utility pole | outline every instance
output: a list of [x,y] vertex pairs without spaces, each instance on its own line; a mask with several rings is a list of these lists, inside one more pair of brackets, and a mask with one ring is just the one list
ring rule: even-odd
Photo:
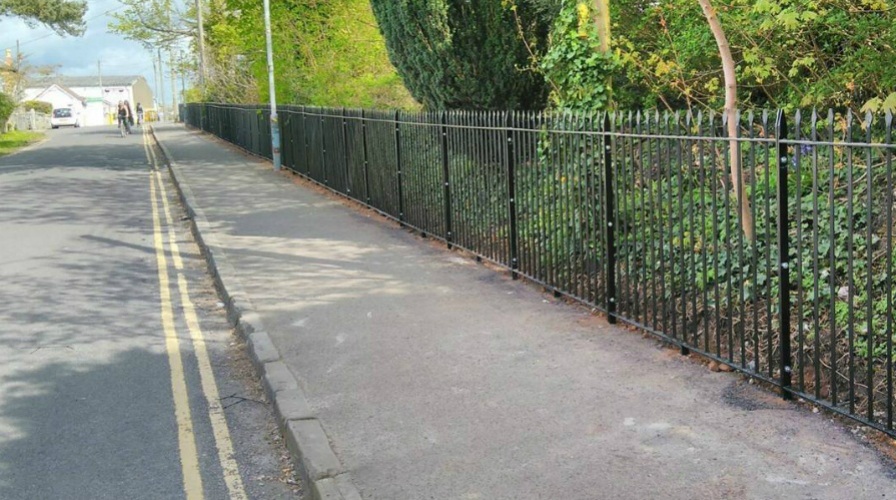
[[164,79],[163,64],[161,54],[161,48],[158,48],[157,50],[159,65],[159,92],[161,101],[159,107],[162,112],[162,116],[164,117],[165,98],[164,95]]
[[187,100],[185,90],[185,75],[186,73],[184,65],[184,60],[183,53],[180,53],[181,69],[180,73],[181,81],[181,98],[183,103],[186,104]]
[[197,13],[199,52],[199,70],[200,89],[204,92],[205,87],[206,71],[204,36],[203,13],[202,3],[201,0],[195,0],[195,2]]
[[172,53],[169,50],[169,65],[171,85],[172,105],[172,118],[174,122],[178,121],[179,112],[177,95],[175,66],[174,66]]
[[280,132],[277,114],[275,88],[271,27],[270,18],[270,5],[269,0],[264,0],[264,14],[267,56],[270,100],[270,115],[272,150],[272,159],[274,171],[279,171],[281,166],[280,143]]
[[153,108],[156,108],[156,113],[158,113],[159,101],[157,93],[159,88],[158,77],[158,72],[157,63],[154,57],[152,57],[153,69],[153,74],[154,84],[153,86],[154,94],[153,98],[155,103]]

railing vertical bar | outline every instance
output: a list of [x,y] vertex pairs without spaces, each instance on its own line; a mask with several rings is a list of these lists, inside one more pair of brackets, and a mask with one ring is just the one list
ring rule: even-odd
[[[795,210],[796,244],[794,264],[797,278],[792,285],[796,288],[797,306],[796,318],[798,363],[797,385],[800,392],[805,392],[805,343],[804,312],[802,279],[803,273],[802,259],[803,253],[803,239],[802,228],[803,224],[802,203],[802,147],[798,145],[794,149],[791,161],[794,167],[795,187]],[[796,141],[800,141],[802,137],[802,117],[801,112],[797,110],[794,117],[793,136]]]
[[518,239],[516,190],[515,155],[515,137],[516,133],[513,130],[517,129],[516,116],[515,112],[505,112],[506,140],[506,164],[507,186],[508,202],[510,266],[512,279],[518,279],[519,258],[518,249],[519,244]]
[[[697,245],[697,228],[695,218],[696,209],[693,200],[695,190],[693,186],[689,190],[688,219],[688,225],[690,229],[690,245],[687,251],[689,275],[688,283],[696,283],[697,279],[696,249]],[[691,137],[693,114],[689,111],[685,114],[684,129],[679,131],[685,138],[685,161],[689,172],[696,166]],[[691,321],[692,335],[691,345],[699,348],[700,325],[698,303],[699,290],[695,289],[691,295],[691,310],[693,317]],[[693,171],[689,178],[694,179]],[[701,175],[698,168],[697,176]]]
[[515,187],[515,194],[517,201],[517,235],[520,273],[525,276],[534,276],[532,261],[532,242],[533,238],[532,225],[532,203],[530,196],[532,189],[531,174],[537,166],[533,165],[533,156],[530,152],[532,113],[527,111],[516,112],[516,126],[518,130],[515,136],[515,172],[516,176]]
[[[737,235],[738,254],[737,273],[736,279],[739,283],[736,302],[739,315],[736,331],[739,342],[740,358],[739,366],[744,366],[746,362],[745,353],[746,349],[745,308],[746,302],[743,291],[744,276],[742,274],[745,260],[745,241],[746,237],[743,230],[738,230]],[[745,170],[741,145],[742,131],[742,117],[739,109],[735,113],[736,135],[734,157],[737,161],[737,181],[738,186],[737,201],[737,208],[739,219],[743,220],[744,208],[748,208],[750,204],[746,194],[746,190],[744,186],[744,174]],[[755,221],[751,221],[748,229],[755,239]],[[729,354],[730,361],[734,363],[735,356],[733,352]]]
[[[700,174],[700,191],[701,219],[700,226],[702,230],[700,234],[703,240],[701,246],[701,267],[703,275],[700,280],[703,291],[702,295],[704,315],[703,351],[709,352],[711,338],[710,334],[714,329],[710,324],[709,303],[709,287],[708,271],[709,267],[707,243],[709,239],[707,232],[707,212],[706,187],[713,182],[712,176],[707,174],[707,168],[705,159],[706,153],[704,149],[705,141],[697,141],[699,170]],[[702,111],[698,111],[696,119],[697,130],[698,136],[704,136],[704,123]]]
[[874,383],[873,379],[874,361],[874,346],[873,306],[875,302],[874,291],[873,252],[874,248],[873,241],[874,218],[873,189],[874,175],[872,157],[872,136],[873,116],[871,112],[867,110],[864,125],[866,133],[864,148],[866,152],[865,164],[867,169],[866,175],[867,181],[866,207],[868,215],[866,239],[867,278],[866,317],[866,386],[867,400],[866,417],[869,422],[874,422]]
[[491,227],[490,238],[494,260],[507,266],[511,266],[509,255],[509,242],[506,236],[502,238],[501,234],[506,234],[509,226],[509,213],[507,209],[509,203],[507,193],[508,182],[505,177],[507,173],[506,164],[506,131],[501,129],[505,126],[503,122],[503,114],[497,111],[490,111],[491,130],[489,135],[491,146],[490,160],[492,176],[492,189],[494,193],[490,205],[494,223]]
[[561,220],[564,227],[560,234],[565,236],[561,244],[562,251],[560,255],[564,256],[564,279],[561,283],[561,288],[568,292],[572,290],[573,274],[573,247],[574,231],[571,212],[572,207],[570,198],[572,179],[572,167],[574,146],[575,112],[567,111],[564,117],[564,133],[563,156],[560,166],[561,179],[559,180],[561,208]]
[[[821,330],[819,309],[820,305],[820,289],[819,264],[822,257],[819,252],[819,233],[821,228],[818,198],[819,194],[818,147],[814,146],[812,152],[812,174],[813,180],[812,189],[813,217],[816,222],[812,233],[813,263],[813,275],[817,277],[813,281],[813,322],[814,334],[813,351],[814,395],[816,399],[821,399],[822,389],[822,373],[820,364],[821,356]],[[818,116],[817,111],[813,109],[811,120],[811,141],[818,142]]]
[[[835,161],[836,148],[829,146],[829,193],[830,237],[829,262],[830,310],[835,312],[838,296],[836,288],[837,278],[837,264],[835,252],[836,232],[835,201],[835,180],[836,176]],[[830,358],[831,402],[835,407],[838,403],[838,374],[837,363],[838,359],[837,336],[837,320],[835,314],[830,314]],[[835,136],[834,111],[829,108],[827,116],[828,139],[833,143]]]
[[505,138],[502,132],[495,130],[498,126],[496,118],[497,113],[489,110],[486,114],[486,129],[482,135],[485,139],[485,148],[484,163],[486,167],[487,193],[486,211],[488,215],[488,222],[486,226],[486,242],[483,253],[495,262],[501,262],[496,238],[499,222],[498,211],[507,207],[502,203],[498,202],[500,193],[505,186],[497,181],[501,175],[497,167],[501,163],[498,155]]
[[371,192],[369,176],[368,140],[367,122],[364,110],[362,108],[361,113],[362,152],[363,170],[364,177],[366,205],[371,206]]
[[651,311],[652,317],[649,323],[653,329],[662,330],[665,302],[663,295],[665,289],[662,265],[663,260],[662,211],[662,186],[664,175],[659,155],[654,156],[654,142],[649,138],[660,131],[652,132],[649,115],[638,112],[634,116],[634,123],[631,124],[632,132],[640,136],[637,145],[632,141],[629,161],[638,163],[646,167],[650,176],[656,179],[656,183],[648,191],[649,209],[645,226],[636,236],[648,238],[650,246],[650,275]]
[[474,220],[470,221],[472,226],[470,232],[471,236],[470,247],[476,255],[480,259],[484,228],[484,213],[483,194],[485,190],[483,157],[482,150],[481,131],[482,111],[474,111],[468,115],[471,121],[471,156],[473,163],[471,189],[468,195],[472,203]]
[[[765,193],[765,204],[766,220],[769,233],[765,247],[765,297],[767,297],[765,310],[766,316],[765,332],[766,342],[765,362],[768,376],[773,377],[774,366],[773,353],[773,313],[772,278],[777,272],[777,265],[773,260],[772,254],[773,244],[772,227],[773,215],[771,200],[776,193],[771,193],[773,162],[772,154],[777,155],[777,151],[772,153],[773,146],[765,144],[763,148],[764,156],[764,162],[766,166],[764,184],[769,192]],[[769,123],[770,117],[768,111],[763,111],[763,129],[768,130],[775,125]],[[757,360],[756,369],[757,373],[761,373],[762,350],[757,347]]]
[[403,192],[402,163],[401,146],[400,117],[400,111],[396,110],[394,113],[394,125],[395,149],[394,153],[395,157],[395,165],[397,176],[398,215],[399,221],[403,224],[405,220]]
[[720,357],[724,357],[730,360],[733,349],[735,332],[734,325],[733,289],[734,285],[733,268],[732,260],[734,232],[742,232],[742,216],[737,210],[737,206],[731,204],[731,197],[740,198],[739,193],[734,193],[735,185],[731,173],[731,166],[737,153],[737,142],[735,140],[733,150],[727,134],[727,129],[730,118],[727,112],[721,114],[722,124],[721,130],[724,135],[723,145],[728,154],[722,154],[722,172],[724,183],[723,209],[725,213],[724,232],[724,246],[726,255],[724,272],[725,278],[725,300],[726,308],[724,312],[725,318],[726,354],[719,353]]
[[[684,203],[685,191],[689,184],[690,169],[684,162],[684,155],[682,145],[682,139],[673,139],[676,163],[673,167],[677,174],[678,178],[677,216],[676,218],[679,229],[677,237],[679,241],[680,255],[677,259],[680,266],[677,294],[681,307],[680,313],[681,331],[681,338],[682,342],[680,349],[681,355],[688,355],[690,342],[688,338],[688,291],[686,286],[691,282],[687,265],[688,243],[689,239],[686,234],[686,221],[684,209]],[[676,136],[681,136],[681,127],[680,114],[677,110],[671,116],[673,127],[672,133]],[[670,117],[667,114],[667,124]]]
[[[854,218],[854,175],[853,150],[848,145],[845,149],[847,156],[847,210],[848,216],[847,233],[848,237],[847,242],[847,289],[848,323],[847,327],[848,339],[848,369],[849,385],[848,389],[849,407],[849,413],[855,413],[855,305],[854,298],[855,292],[854,239],[855,235]],[[853,114],[848,110],[846,122],[846,143],[852,143]]]
[[586,187],[585,194],[585,215],[589,233],[586,243],[585,264],[587,271],[586,285],[588,290],[588,300],[590,305],[600,307],[604,304],[600,299],[600,286],[603,275],[600,271],[602,261],[600,249],[603,248],[602,227],[602,211],[599,207],[600,198],[599,185],[599,168],[602,155],[599,132],[603,113],[590,113],[587,126],[589,133],[586,139],[588,155],[585,176]]
[[347,128],[348,126],[346,108],[342,107],[342,139],[344,167],[345,168],[344,187],[346,194],[351,197],[352,190],[351,187],[351,177],[348,150],[348,137]]
[[616,302],[617,310],[621,316],[632,316],[634,311],[630,309],[636,302],[632,296],[632,290],[634,278],[631,264],[634,242],[638,235],[631,232],[632,225],[629,218],[634,216],[630,201],[631,189],[627,189],[631,186],[636,164],[633,160],[635,153],[635,137],[621,137],[615,151],[619,153],[614,157],[615,189],[616,197],[614,201],[616,212],[616,227],[626,228],[626,232],[621,234],[614,232],[614,236],[625,236],[615,238],[616,258],[619,267],[616,277],[617,298]]
[[549,151],[544,152],[545,163],[541,171],[543,191],[542,208],[539,215],[544,219],[543,226],[545,231],[543,245],[543,258],[545,282],[549,287],[553,287],[555,282],[555,263],[553,251],[556,247],[555,237],[556,233],[556,223],[553,216],[556,212],[555,199],[555,183],[553,178],[556,167],[556,153],[558,149],[556,145],[556,111],[545,111],[546,132],[544,140],[548,141]]
[[526,135],[526,153],[528,161],[527,175],[525,177],[527,186],[525,190],[527,211],[527,241],[529,268],[529,273],[537,279],[541,279],[540,248],[540,243],[543,238],[539,229],[538,219],[539,215],[538,179],[541,168],[538,152],[538,145],[542,112],[528,111],[526,115],[528,131]]
[[893,289],[892,270],[893,248],[893,236],[892,232],[893,220],[892,210],[894,201],[894,189],[892,175],[892,125],[893,117],[892,112],[888,111],[885,116],[886,136],[885,140],[887,144],[885,166],[887,190],[886,201],[886,235],[886,278],[885,282],[886,300],[886,371],[886,390],[887,395],[886,428],[893,431],[894,398],[893,373],[893,306],[892,301]]
[[307,108],[304,106],[302,106],[303,135],[304,147],[303,149],[305,166],[307,170],[306,174],[311,177],[311,164],[309,147],[308,143]]
[[448,111],[440,111],[441,131],[441,151],[442,173],[444,204],[445,235],[447,247],[451,249],[453,245],[451,189],[449,169]]
[[[719,149],[719,143],[716,137],[715,113],[710,113],[708,121],[708,134],[712,139],[710,167],[711,178],[711,192],[712,234],[714,239],[720,234],[719,230],[718,184],[717,175],[721,175],[723,186],[725,173],[718,165]],[[713,310],[714,314],[713,335],[715,355],[720,356],[722,352],[721,343],[721,299],[719,263],[719,248],[713,248]],[[723,216],[727,219],[727,211]]]
[[617,323],[616,312],[616,275],[615,271],[616,263],[615,235],[614,220],[615,216],[614,195],[614,187],[611,124],[609,114],[604,117],[603,131],[604,159],[606,218],[607,264],[607,301],[606,305],[609,323],[613,324]]
[[778,257],[779,269],[779,309],[780,365],[780,384],[782,388],[782,398],[787,399],[793,398],[790,392],[791,380],[790,310],[789,247],[788,176],[789,167],[788,162],[787,145],[783,142],[787,135],[787,124],[785,114],[779,110],[776,122],[776,146],[778,165],[778,239],[779,253]]
[[589,268],[587,261],[590,233],[587,198],[588,187],[587,176],[590,152],[588,148],[588,141],[590,137],[590,114],[580,113],[578,123],[577,144],[575,169],[576,173],[575,185],[577,190],[575,199],[577,218],[576,222],[579,234],[576,249],[576,267],[578,271],[576,282],[576,296],[585,303],[589,302],[590,292],[588,276]]

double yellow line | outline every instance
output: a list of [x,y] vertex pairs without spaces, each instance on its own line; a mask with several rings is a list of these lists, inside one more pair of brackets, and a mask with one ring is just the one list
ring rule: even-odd
[[[153,238],[158,270],[162,326],[166,341],[166,348],[169,361],[180,456],[185,494],[188,500],[204,498],[202,481],[187,385],[175,320],[165,236],[177,279],[177,287],[186,325],[192,341],[199,370],[201,386],[208,408],[210,420],[224,480],[231,499],[245,499],[246,495],[234,456],[233,447],[203,334],[194,306],[190,298],[186,279],[183,272],[183,261],[180,255],[167,193],[148,127],[144,127],[143,136],[144,149],[150,165],[150,189],[153,224]],[[164,217],[167,234],[163,233],[160,211]]]

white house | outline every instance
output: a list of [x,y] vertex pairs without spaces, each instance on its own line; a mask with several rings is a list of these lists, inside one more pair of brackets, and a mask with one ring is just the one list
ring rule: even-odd
[[[24,100],[36,100],[51,103],[54,109],[67,107],[72,109],[73,114],[78,120],[81,125],[89,123],[88,104],[85,98],[72,90],[66,87],[54,83],[42,89],[36,88],[26,88],[23,94]],[[98,119],[102,122],[102,115]]]
[[26,86],[23,96],[23,100],[38,100],[52,103],[54,108],[61,107],[71,107],[78,110],[81,116],[81,126],[89,126],[113,123],[118,102],[127,100],[131,105],[131,110],[135,109],[137,103],[142,103],[145,109],[153,108],[153,95],[148,83],[143,76],[91,76],[71,77],[61,76],[38,79],[31,82]]

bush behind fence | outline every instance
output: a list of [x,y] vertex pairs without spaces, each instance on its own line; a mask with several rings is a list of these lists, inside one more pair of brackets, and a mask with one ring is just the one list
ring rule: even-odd
[[[699,114],[536,112],[399,112],[286,106],[280,110],[282,163],[289,169],[422,232],[472,252],[529,279],[605,312],[612,321],[621,320],[782,388],[784,396],[799,396],[894,435],[893,350],[893,227],[892,116],[764,113],[738,115],[737,157],[745,197],[732,192],[730,145],[723,116]],[[272,157],[267,107],[192,103],[185,107],[184,120],[260,156]],[[743,231],[742,207],[752,214],[752,240]]]

